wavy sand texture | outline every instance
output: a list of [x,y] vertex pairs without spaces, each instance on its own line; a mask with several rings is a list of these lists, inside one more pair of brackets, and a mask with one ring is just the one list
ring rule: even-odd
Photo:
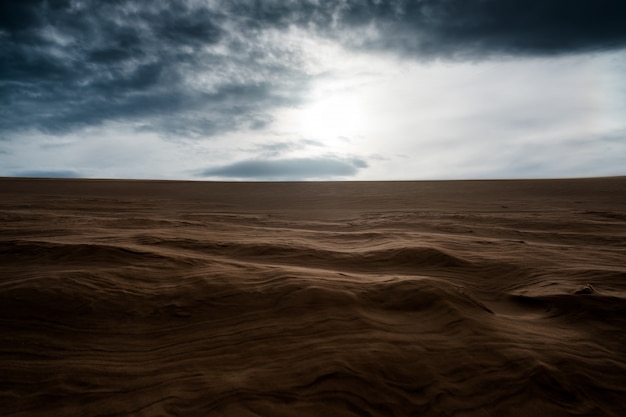
[[626,402],[626,178],[511,181],[335,183],[223,183],[139,181],[0,179],[0,408],[2,416],[529,416],[624,416]]

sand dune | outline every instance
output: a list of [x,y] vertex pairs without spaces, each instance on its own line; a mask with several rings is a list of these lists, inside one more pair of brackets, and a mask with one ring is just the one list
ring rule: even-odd
[[3,416],[577,416],[624,416],[626,405],[626,178],[565,180],[342,183],[219,183],[146,181],[0,179],[0,409]]

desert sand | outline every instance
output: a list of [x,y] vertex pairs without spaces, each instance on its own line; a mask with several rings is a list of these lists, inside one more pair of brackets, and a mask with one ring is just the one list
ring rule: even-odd
[[4,416],[325,416],[534,416],[625,416],[626,403],[626,177],[593,179],[492,181],[254,183],[110,180],[0,179],[0,414]]

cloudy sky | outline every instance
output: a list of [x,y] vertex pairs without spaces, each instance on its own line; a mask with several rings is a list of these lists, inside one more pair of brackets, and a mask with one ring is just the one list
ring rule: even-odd
[[22,0],[0,2],[0,176],[238,180],[353,180],[576,177],[626,174],[626,3],[622,0],[167,0]]

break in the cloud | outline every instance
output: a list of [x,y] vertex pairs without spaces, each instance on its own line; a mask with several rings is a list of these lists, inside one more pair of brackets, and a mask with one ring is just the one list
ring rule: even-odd
[[[186,157],[194,166],[184,170],[159,165],[153,176],[180,176],[199,167],[238,167],[248,150],[256,146],[261,158],[255,162],[281,168],[291,178],[289,160],[309,161],[309,167],[320,169],[319,175],[308,174],[302,178],[361,175],[385,178],[384,169],[398,166],[399,158],[376,171],[374,162],[345,171],[319,163],[329,152],[348,159],[358,155],[383,154],[388,159],[402,153],[414,161],[425,156],[414,152],[415,143],[449,142],[448,126],[455,123],[460,131],[490,117],[495,124],[502,115],[495,107],[479,114],[467,126],[462,120],[471,116],[474,100],[490,88],[492,78],[475,78],[485,89],[468,97],[462,115],[451,101],[435,106],[454,88],[474,91],[477,87],[461,83],[467,74],[484,63],[505,62],[497,77],[507,76],[507,62],[560,59],[577,55],[610,68],[611,75],[624,70],[623,51],[626,47],[626,3],[620,0],[377,0],[254,1],[250,0],[176,0],[146,3],[136,0],[30,0],[0,3],[0,141],[11,142],[11,160],[0,150],[4,173],[26,172],[40,169],[27,163],[34,158],[26,153],[40,137],[57,138],[84,136],[79,140],[103,146],[83,133],[99,129],[101,138],[124,135],[125,141],[141,141],[148,135],[157,134],[163,141],[206,152],[204,162],[192,155]],[[113,173],[104,166],[91,169],[65,150],[47,149],[52,170]],[[519,126],[508,125],[495,133],[493,126],[473,131],[471,139],[481,149],[482,137],[501,136],[500,141],[508,141]],[[621,80],[605,85],[615,97],[605,114],[619,113],[625,106]],[[539,117],[516,117],[525,135],[546,130],[546,123],[532,128]],[[591,135],[607,136],[624,128],[615,116]],[[416,169],[413,162],[394,177],[420,177],[430,164],[424,162]],[[400,78],[405,85],[395,97],[376,87]],[[404,108],[385,121],[385,109],[404,99],[413,113]],[[438,90],[407,95],[419,82],[438,85]],[[410,121],[435,109],[443,114],[431,117],[416,129]],[[531,91],[532,79],[513,94],[550,95],[550,91]],[[557,104],[558,121],[568,95],[559,90],[560,97],[545,100]],[[583,77],[582,72],[565,66],[564,76]],[[440,72],[415,70],[415,66],[436,67],[444,64]],[[446,65],[465,69],[450,79]],[[577,109],[566,115],[576,121],[585,110]],[[606,64],[606,57],[612,53],[617,63]],[[124,143],[112,142],[123,154]],[[405,122],[412,130],[397,131]],[[497,98],[516,89],[511,86]],[[80,144],[81,156],[89,152]],[[155,144],[170,151],[173,146]],[[542,118],[551,119],[551,109]]]

